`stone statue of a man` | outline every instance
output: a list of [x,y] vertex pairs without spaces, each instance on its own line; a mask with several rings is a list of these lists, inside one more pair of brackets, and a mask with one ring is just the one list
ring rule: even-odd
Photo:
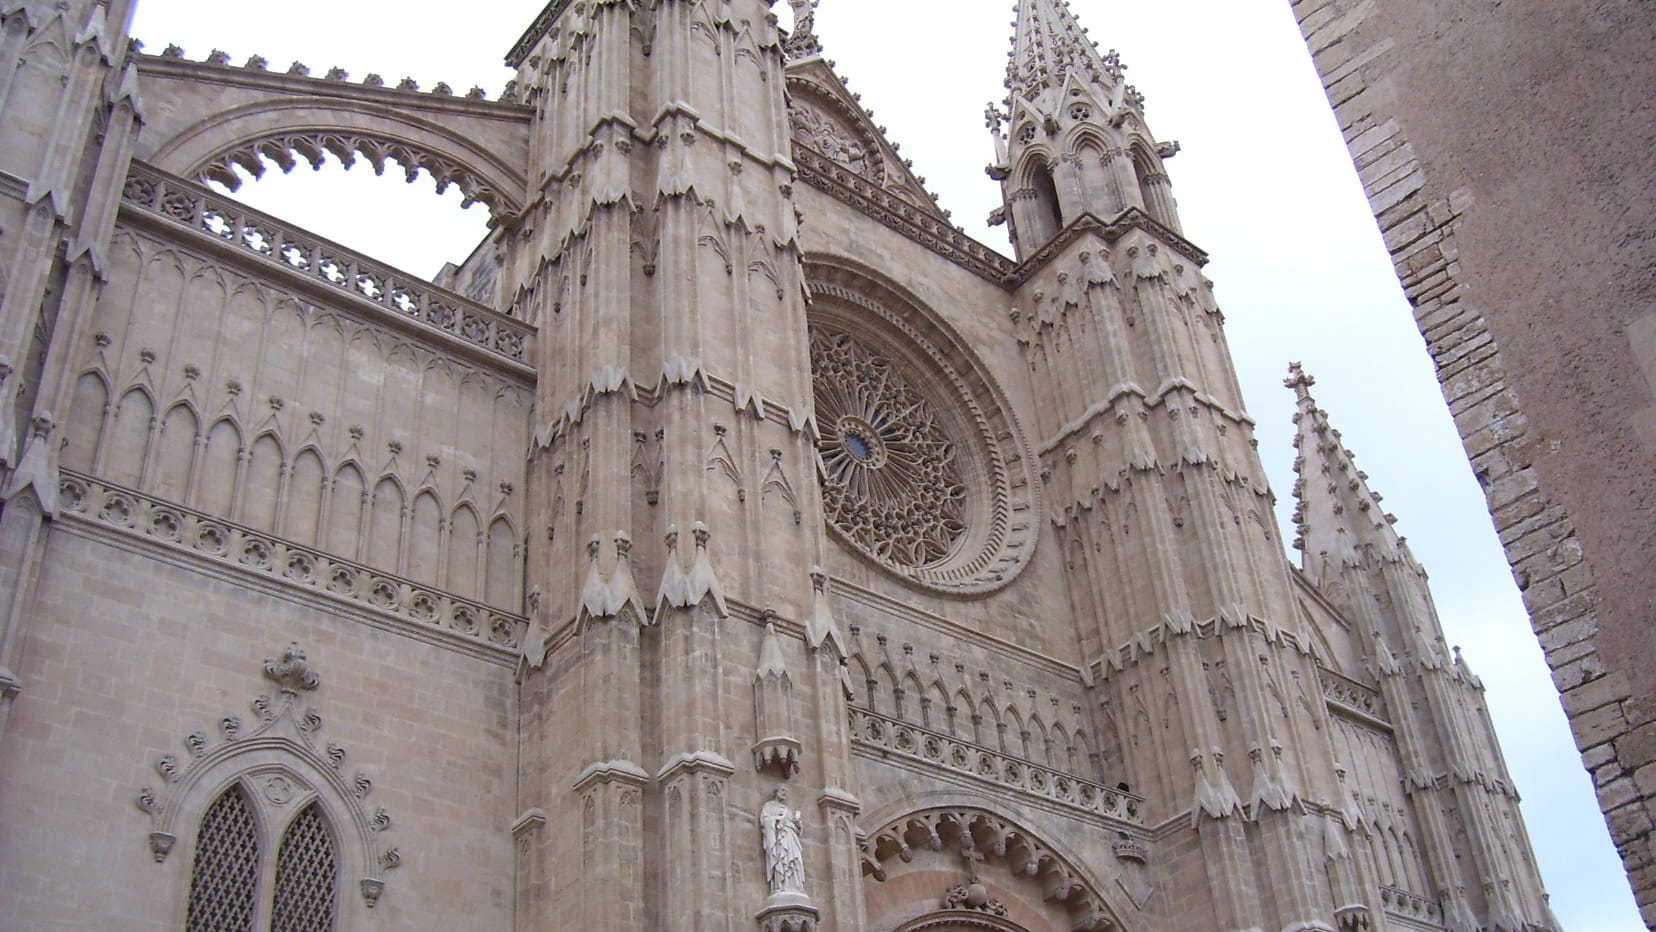
[[801,842],[802,814],[788,806],[788,787],[784,784],[777,787],[772,798],[763,805],[760,815],[763,844],[766,857],[766,875],[771,894],[805,893],[803,855]]

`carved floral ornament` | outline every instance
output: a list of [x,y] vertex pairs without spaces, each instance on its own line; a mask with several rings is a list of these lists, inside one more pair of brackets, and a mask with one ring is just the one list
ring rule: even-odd
[[948,332],[907,299],[849,270],[812,267],[810,341],[820,480],[830,529],[866,559],[927,589],[962,594],[989,592],[1008,584],[1027,563],[1035,545],[1036,505],[1020,431],[988,378]]
[[374,783],[363,773],[346,771],[347,750],[336,744],[317,740],[324,723],[320,714],[304,704],[301,695],[318,689],[320,678],[296,643],[277,657],[265,659],[262,675],[278,689],[277,696],[260,695],[250,703],[255,719],[250,728],[239,715],[226,715],[217,722],[213,734],[201,729],[184,737],[185,757],[165,753],[153,764],[161,784],[142,788],[133,802],[151,818],[150,849],[157,864],[166,861],[182,834],[191,837],[208,806],[231,786],[240,785],[246,798],[261,800],[273,819],[304,812],[314,800],[335,820],[342,881],[354,876],[366,906],[373,909],[385,889],[384,874],[402,863],[397,847],[382,844],[381,835],[392,827],[392,815],[383,808],[366,805]]

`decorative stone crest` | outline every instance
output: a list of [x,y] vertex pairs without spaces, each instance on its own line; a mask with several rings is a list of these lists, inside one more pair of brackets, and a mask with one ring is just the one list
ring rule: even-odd
[[1007,907],[1001,901],[991,898],[986,887],[974,878],[971,883],[955,886],[945,893],[941,904],[944,909],[965,909],[977,911],[996,916],[1007,916]]
[[319,675],[309,668],[305,654],[295,642],[284,651],[281,660],[267,659],[264,665],[264,676],[275,682],[284,693],[296,693],[302,690],[307,691],[314,691],[319,685]]

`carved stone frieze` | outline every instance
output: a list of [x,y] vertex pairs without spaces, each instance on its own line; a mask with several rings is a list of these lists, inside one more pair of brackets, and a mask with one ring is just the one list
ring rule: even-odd
[[821,104],[802,98],[796,98],[789,110],[795,142],[812,148],[877,185],[885,182],[885,171],[877,143],[861,137],[852,123],[834,114]]

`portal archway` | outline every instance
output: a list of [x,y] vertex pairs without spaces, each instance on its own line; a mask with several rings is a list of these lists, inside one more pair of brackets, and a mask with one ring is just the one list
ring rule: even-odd
[[1102,878],[1013,818],[978,806],[938,806],[900,815],[866,837],[862,865],[871,927],[899,932],[954,932],[958,930],[1015,932],[1125,932],[1120,910],[1107,899]]

